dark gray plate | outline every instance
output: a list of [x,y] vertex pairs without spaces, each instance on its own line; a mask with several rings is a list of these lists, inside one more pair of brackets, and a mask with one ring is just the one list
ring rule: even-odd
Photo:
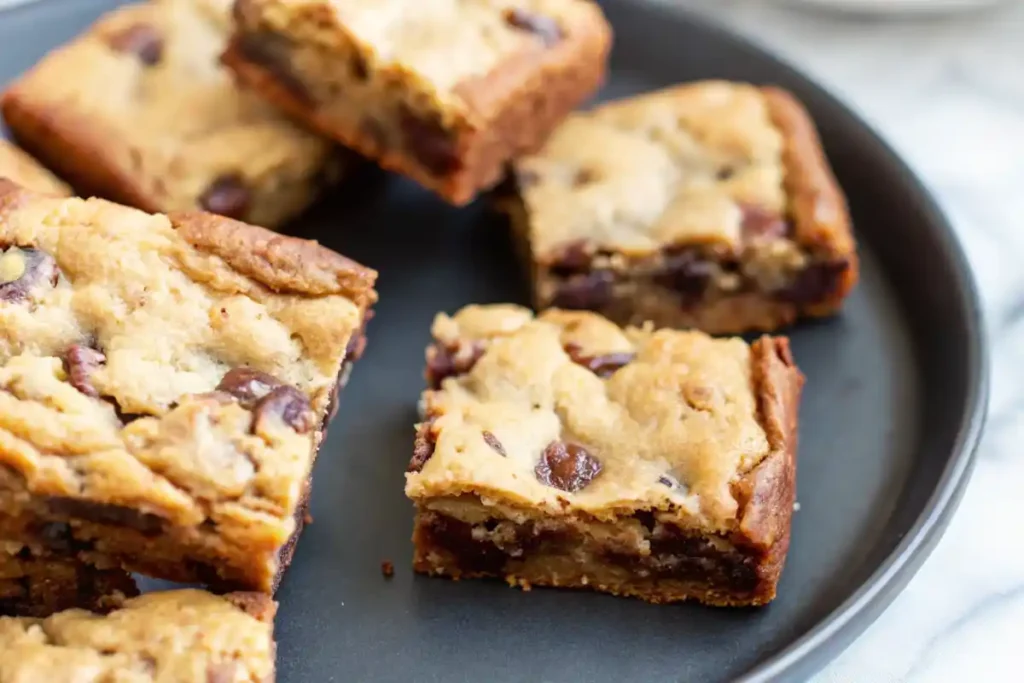
[[[504,232],[480,205],[457,211],[406,181],[381,175],[322,203],[294,229],[380,270],[380,299],[367,356],[357,367],[317,466],[313,511],[317,522],[307,530],[279,595],[280,681],[650,681],[793,680],[814,671],[839,652],[892,600],[933,547],[952,514],[967,479],[985,408],[986,365],[977,297],[963,255],[935,205],[904,165],[861,121],[819,88],[762,52],[682,13],[617,0],[604,3],[617,32],[612,77],[603,97],[626,95],[689,79],[721,77],[784,85],[800,96],[814,114],[841,182],[849,195],[864,256],[862,282],[839,319],[800,327],[791,332],[797,361],[809,377],[802,412],[798,499],[791,551],[776,603],[763,610],[715,610],[692,605],[666,607],[586,593],[537,589],[527,595],[497,582],[452,582],[413,576],[409,568],[411,509],[402,494],[404,468],[409,458],[424,348],[433,314],[472,302],[526,301],[526,293]],[[20,73],[51,48],[86,26],[111,0],[49,1],[0,14],[0,83]],[[394,559],[397,574],[390,582],[381,577],[380,561]]]

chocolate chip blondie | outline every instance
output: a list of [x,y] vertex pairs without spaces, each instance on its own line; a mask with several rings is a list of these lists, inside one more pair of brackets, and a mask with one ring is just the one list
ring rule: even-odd
[[237,29],[224,60],[248,84],[307,125],[377,161],[383,167],[407,175],[456,204],[466,204],[479,191],[498,183],[510,158],[536,150],[560,120],[598,88],[604,77],[612,33],[597,5],[587,0],[239,0],[235,5]]
[[20,543],[0,541],[0,616],[25,616],[42,617],[71,608],[79,608],[100,612],[114,608],[127,598],[137,594],[136,586],[130,575],[117,567],[101,568],[77,561],[69,555],[62,555],[38,546],[34,547]]
[[72,193],[69,187],[25,152],[6,140],[0,139],[0,177],[7,178],[14,181],[23,186],[38,192],[62,196],[68,196]]
[[550,309],[537,317],[516,305],[469,306],[452,317],[438,315],[433,326],[434,345],[428,349],[427,377],[432,387],[424,394],[425,419],[418,428],[405,491],[416,505],[414,569],[421,572],[452,577],[503,577],[511,584],[588,588],[660,603],[694,599],[713,605],[763,605],[773,599],[788,548],[795,487],[798,406],[803,378],[792,359],[786,338],[763,337],[749,346],[739,338],[716,340],[700,332],[618,327],[595,313]]
[[316,244],[206,213],[150,214],[97,199],[63,199],[37,195],[0,180],[0,538],[51,547],[72,547],[81,560],[102,566],[114,564],[167,580],[272,591],[288,562],[302,524],[311,467],[346,367],[362,352],[362,325],[375,298],[375,272]]
[[699,82],[607,104],[591,112],[575,114],[558,129],[539,153],[516,161],[513,182],[499,194],[500,206],[510,213],[512,225],[531,272],[537,306],[595,310],[623,325],[653,321],[657,326],[700,329],[707,332],[729,334],[752,330],[774,330],[803,316],[825,316],[836,312],[857,280],[858,261],[845,200],[829,168],[808,114],[794,98],[780,90],[727,82]]
[[267,227],[276,227],[308,206],[322,187],[338,178],[355,157],[291,123],[259,98],[237,89],[231,76],[219,63],[230,21],[229,3],[215,0],[160,0],[114,10],[69,44],[54,51],[8,89],[2,100],[2,112],[17,141],[67,179],[84,195],[101,196],[151,212],[201,209]]
[[102,616],[81,610],[70,610],[42,619],[0,617],[0,681],[83,682],[240,683],[273,683],[275,675],[273,621],[276,606],[267,596],[254,593],[233,593],[222,597],[195,590],[181,590],[147,594],[127,601],[118,609]]

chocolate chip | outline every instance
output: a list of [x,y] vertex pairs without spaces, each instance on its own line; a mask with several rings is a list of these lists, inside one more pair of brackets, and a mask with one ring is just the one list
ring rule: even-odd
[[432,431],[432,421],[428,421],[420,424],[416,436],[414,443],[413,455],[407,468],[407,472],[420,472],[433,454],[436,446],[435,439],[436,438]]
[[364,82],[368,79],[369,73],[369,69],[365,59],[360,53],[354,53],[351,58],[350,63],[352,76],[358,81]]
[[798,273],[790,286],[777,293],[777,297],[785,301],[798,304],[811,304],[824,302],[836,293],[844,279],[850,263],[844,259],[838,260],[813,263]]
[[163,38],[156,28],[148,24],[141,23],[132,25],[108,37],[108,45],[116,51],[137,56],[145,64],[151,66],[157,64],[162,58],[164,43]]
[[635,353],[629,352],[617,352],[593,356],[584,355],[580,346],[574,343],[566,344],[565,350],[573,362],[590,370],[602,378],[608,378],[619,369],[632,361],[635,357]]
[[35,288],[44,285],[55,286],[58,278],[58,270],[55,260],[48,254],[35,248],[22,248],[14,246],[0,254],[0,302],[21,302],[27,300]]
[[464,342],[453,348],[436,343],[428,348],[426,356],[427,360],[426,375],[429,386],[435,389],[440,388],[443,380],[449,377],[461,375],[470,371],[485,351],[485,346],[479,342]]
[[657,523],[656,517],[653,511],[649,510],[639,510],[634,513],[633,517],[649,532],[653,532]]
[[246,61],[259,65],[272,76],[275,83],[286,90],[293,97],[304,105],[311,105],[316,101],[310,91],[291,66],[290,56],[293,48],[290,40],[280,34],[271,32],[243,33],[236,44]]
[[257,402],[275,389],[284,386],[282,382],[273,376],[249,367],[242,366],[228,371],[217,386],[217,390],[225,392],[233,396],[239,400],[240,404],[247,408],[253,408]]
[[282,421],[300,434],[308,432],[314,427],[314,416],[308,399],[304,393],[291,386],[283,385],[274,389],[255,404],[254,409],[254,431],[265,431],[263,425],[264,421],[275,420]]
[[735,174],[735,169],[731,167],[723,167],[716,172],[716,178],[721,181],[725,181],[731,179]]
[[784,237],[790,232],[789,225],[783,216],[754,205],[745,205],[741,207],[743,214],[741,229],[744,240],[759,239],[775,239]]
[[514,28],[532,33],[539,37],[546,46],[552,46],[558,43],[563,37],[562,30],[556,21],[549,17],[517,8],[505,10],[504,17],[505,21]]
[[682,295],[685,304],[692,303],[702,298],[710,283],[715,272],[714,264],[710,261],[703,258],[693,249],[684,249],[666,251],[660,272],[654,275],[654,281],[661,286],[668,288]]
[[228,174],[216,178],[198,199],[199,206],[207,211],[230,218],[239,219],[244,218],[250,207],[252,196],[242,177],[236,174]]
[[399,113],[399,122],[405,146],[423,167],[430,173],[437,176],[449,175],[461,169],[462,163],[455,142],[448,131],[444,128],[439,119],[432,115],[425,117],[412,111],[406,107],[402,107]]
[[69,524],[64,522],[47,522],[40,527],[35,533],[36,537],[43,546],[50,550],[61,553],[70,553],[74,545],[74,541],[71,528]]
[[600,176],[595,170],[583,168],[583,169],[578,170],[573,179],[573,186],[578,188],[589,184],[598,180]]
[[554,441],[545,448],[535,468],[535,475],[541,483],[569,492],[577,492],[589,484],[601,471],[601,463],[583,447],[577,444]]
[[610,271],[602,270],[596,270],[585,274],[572,276],[559,284],[553,296],[551,305],[559,308],[572,309],[597,310],[612,302],[614,276]]
[[592,252],[586,240],[577,240],[562,246],[552,259],[549,268],[550,272],[559,277],[568,277],[572,275],[583,274],[589,272],[593,257]]
[[364,313],[359,329],[352,334],[346,347],[345,355],[345,359],[352,362],[358,360],[364,352],[367,342],[365,331],[368,323],[374,316],[374,311],[368,310]]
[[91,397],[98,397],[99,393],[92,384],[90,380],[92,373],[106,362],[106,358],[103,353],[88,346],[76,344],[69,347],[64,356],[63,361],[64,367],[67,374],[69,383],[80,392]]
[[46,502],[49,514],[72,519],[79,519],[100,524],[130,528],[140,532],[147,536],[155,536],[163,531],[164,523],[160,517],[121,505],[102,503],[67,497],[49,497]]
[[660,475],[657,481],[661,484],[671,489],[678,487],[678,482],[671,477],[667,475]]
[[495,451],[502,456],[507,457],[507,454],[502,444],[492,432],[486,430],[482,432],[483,440]]

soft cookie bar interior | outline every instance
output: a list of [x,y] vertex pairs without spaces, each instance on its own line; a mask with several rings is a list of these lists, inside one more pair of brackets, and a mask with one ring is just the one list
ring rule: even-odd
[[699,332],[619,327],[594,313],[551,309],[537,317],[522,307],[499,305],[466,307],[453,317],[438,315],[433,326],[435,344],[428,349],[428,389],[405,490],[416,505],[414,566],[418,571],[453,577],[503,576],[510,584],[584,587],[661,603],[693,599],[716,605],[759,605],[772,601],[788,547],[794,491],[798,404],[803,377],[793,363],[786,338],[763,337],[749,346],[739,338],[718,340]]
[[0,617],[0,681],[19,681],[152,683],[273,683],[275,674],[273,628],[274,602],[264,595],[253,593],[234,593],[219,597],[196,589],[152,593],[132,599],[105,616],[81,610],[67,610],[44,619]]
[[14,181],[23,186],[38,192],[63,196],[71,195],[71,190],[64,182],[59,179],[28,154],[6,140],[0,139],[0,176]]
[[611,32],[596,4],[586,0],[239,0],[235,5],[237,32],[224,60],[247,83],[304,122],[388,167],[415,179],[458,205],[501,179],[505,164],[512,156],[536,150],[559,121],[596,90],[604,76]]
[[0,542],[0,616],[31,616],[42,617],[65,609],[80,608],[100,612],[115,608],[126,598],[137,594],[136,586],[129,574],[116,567],[100,568],[77,560],[69,554],[61,554],[39,546],[32,546],[16,542]]
[[595,310],[624,325],[650,321],[665,327],[693,327],[712,333],[772,330],[802,317],[834,314],[857,279],[858,262],[845,201],[823,155],[813,124],[802,106],[783,90],[726,82],[698,82],[615,102],[569,117],[537,154],[515,162],[513,192],[501,196],[532,270],[537,306]]
[[236,87],[230,74],[218,63],[230,25],[230,2],[226,0],[157,0],[114,10],[73,41],[54,51],[8,89],[3,99],[3,113],[16,138],[34,154],[70,180],[84,195],[95,194],[153,212],[200,209],[274,228],[306,207],[324,184],[337,178],[352,159],[337,147],[294,125],[261,99]]
[[97,199],[61,199],[33,194],[0,180],[0,538],[70,548],[93,563],[114,562],[136,571],[168,579],[272,590],[290,555],[301,523],[310,471],[341,375],[362,349],[362,324],[375,297],[375,272],[316,244],[202,212],[153,215]]

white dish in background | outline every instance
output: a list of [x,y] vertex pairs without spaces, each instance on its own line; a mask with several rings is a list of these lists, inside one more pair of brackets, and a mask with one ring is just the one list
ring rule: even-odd
[[870,14],[936,13],[980,9],[1004,2],[1006,0],[785,0],[786,4],[812,6],[817,8],[834,10],[851,13]]

